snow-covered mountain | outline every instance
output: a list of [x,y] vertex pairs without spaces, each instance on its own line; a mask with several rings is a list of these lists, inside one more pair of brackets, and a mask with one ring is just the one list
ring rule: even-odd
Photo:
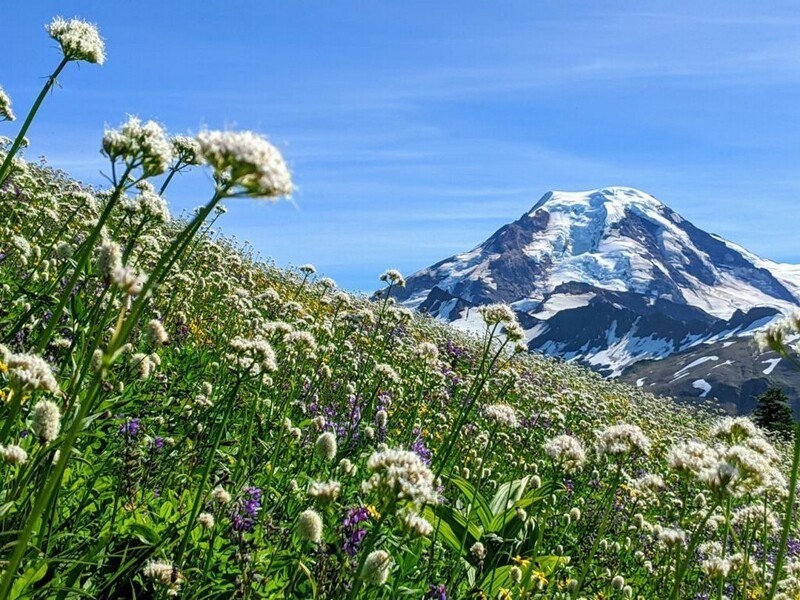
[[409,277],[405,288],[397,291],[399,302],[464,328],[480,327],[480,320],[473,306],[495,302],[506,302],[516,310],[527,333],[529,348],[571,360],[578,360],[606,374],[616,376],[633,363],[645,359],[662,358],[707,342],[720,341],[760,328],[779,314],[800,307],[800,265],[787,265],[765,260],[726,240],[701,230],[646,192],[630,188],[614,187],[584,192],[549,192],[515,222],[503,226],[478,247],[444,260]]

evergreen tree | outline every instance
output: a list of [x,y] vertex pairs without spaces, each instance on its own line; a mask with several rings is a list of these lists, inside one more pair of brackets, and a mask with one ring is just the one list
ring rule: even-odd
[[771,387],[757,398],[758,404],[753,413],[752,418],[755,423],[766,430],[772,431],[788,440],[792,437],[794,422],[793,413],[788,398],[781,388]]

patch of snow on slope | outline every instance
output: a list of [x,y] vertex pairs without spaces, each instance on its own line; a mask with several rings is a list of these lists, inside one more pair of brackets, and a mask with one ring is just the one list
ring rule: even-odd
[[592,292],[582,294],[555,294],[549,297],[540,308],[540,310],[532,315],[537,318],[545,321],[563,310],[578,308],[588,305],[595,296]]
[[676,379],[681,377],[687,374],[689,370],[699,365],[709,361],[717,361],[719,357],[715,356],[706,356],[697,359],[675,372],[673,376]]
[[771,374],[774,369],[781,360],[781,358],[775,358],[771,359],[768,359],[761,361],[764,364],[769,364],[762,372],[766,375]]
[[692,387],[696,389],[703,390],[699,397],[705,398],[712,388],[710,384],[703,379],[699,379],[692,382]]

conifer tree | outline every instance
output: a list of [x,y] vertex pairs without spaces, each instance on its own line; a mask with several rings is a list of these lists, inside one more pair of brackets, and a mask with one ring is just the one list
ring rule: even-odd
[[793,433],[794,419],[788,398],[781,388],[772,386],[757,398],[758,404],[753,413],[753,419],[756,424],[763,428],[776,433],[786,439],[791,439]]

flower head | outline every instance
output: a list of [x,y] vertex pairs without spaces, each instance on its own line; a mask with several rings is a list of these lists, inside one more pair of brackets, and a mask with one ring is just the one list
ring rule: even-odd
[[385,494],[393,495],[396,500],[406,500],[419,505],[435,502],[437,498],[434,487],[434,478],[433,474],[418,455],[411,451],[395,449],[374,452],[367,461],[367,469],[373,473],[370,479],[364,482],[363,487],[365,494],[373,490],[377,490]]
[[296,529],[298,535],[301,539],[309,541],[316,544],[322,541],[323,525],[321,516],[314,509],[308,509],[299,514]]
[[223,182],[230,187],[234,196],[278,198],[291,195],[294,189],[290,173],[281,153],[263,137],[252,132],[203,131],[197,137],[203,159],[215,170],[215,178],[219,183]]
[[14,121],[16,117],[12,109],[11,102],[10,98],[0,85],[0,121],[5,120],[10,121]]
[[13,386],[19,387],[22,391],[29,392],[41,390],[54,394],[58,394],[60,390],[50,365],[42,358],[33,354],[23,353],[17,354],[9,353],[4,360],[7,368],[9,379]]
[[560,435],[547,442],[544,448],[547,455],[551,458],[567,472],[571,472],[581,468],[587,459],[584,451],[577,439],[569,435]]
[[391,556],[386,552],[382,550],[374,550],[366,558],[363,566],[362,577],[367,584],[381,585],[387,581],[389,572],[391,565]]
[[153,121],[142,122],[138,117],[132,116],[118,129],[110,129],[105,132],[102,142],[102,151],[112,162],[121,159],[130,169],[141,168],[145,177],[155,176],[166,171],[173,158],[172,144],[162,126]]
[[399,270],[393,269],[389,269],[380,276],[380,280],[391,285],[399,287],[405,287],[406,283],[402,275]]
[[76,61],[82,61],[102,65],[105,61],[105,45],[97,27],[89,22],[75,18],[67,20],[61,17],[57,17],[45,27],[49,35],[59,43],[63,54],[66,59]]
[[483,412],[484,417],[498,425],[501,425],[510,428],[515,428],[519,426],[519,420],[515,409],[507,404],[492,404],[484,407],[482,412]]
[[650,443],[649,439],[645,436],[640,427],[625,423],[609,427],[602,431],[598,436],[597,452],[602,456],[620,456],[639,453],[645,454],[649,451]]
[[32,424],[32,429],[44,445],[55,440],[59,433],[61,416],[59,408],[53,401],[43,399],[38,402],[33,409]]
[[180,135],[175,135],[170,140],[176,161],[182,165],[197,165],[202,164],[202,160],[200,146],[197,140],[192,137]]
[[333,460],[337,453],[337,441],[335,435],[331,432],[323,432],[317,439],[315,445],[315,450],[318,456],[326,460]]

